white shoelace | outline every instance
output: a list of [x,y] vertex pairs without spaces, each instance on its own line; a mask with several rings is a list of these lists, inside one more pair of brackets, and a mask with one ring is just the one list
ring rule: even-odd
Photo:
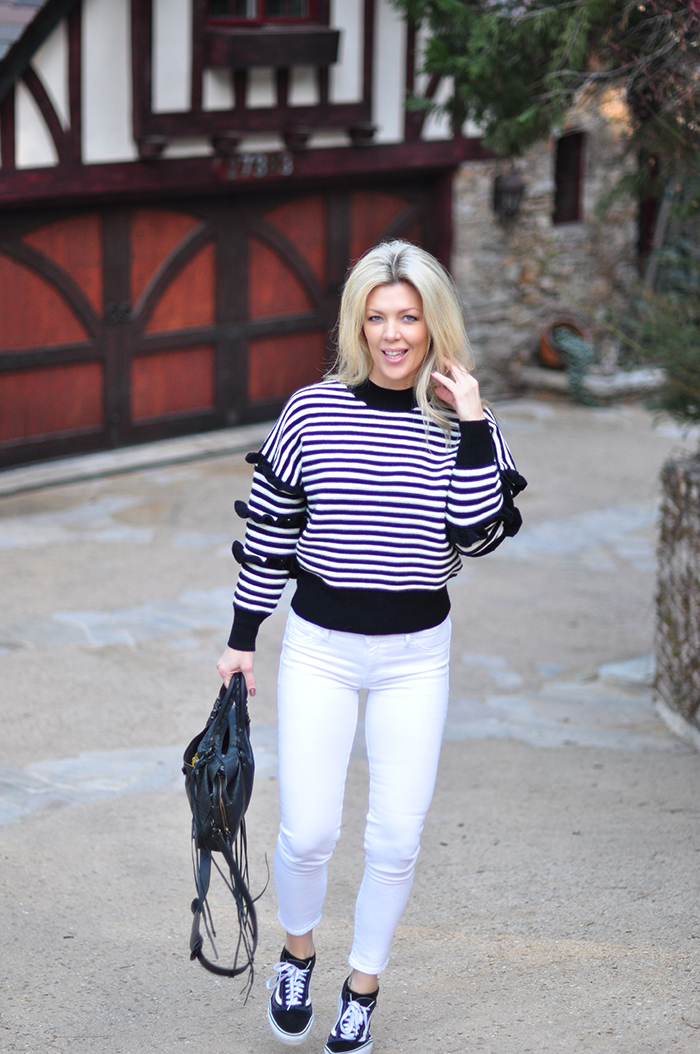
[[368,1008],[357,1001],[353,999],[348,1005],[340,1018],[338,1023],[340,1036],[345,1040],[358,1039],[367,1026],[368,1012]]
[[308,970],[299,968],[293,962],[285,961],[276,963],[273,968],[277,976],[270,977],[266,983],[267,990],[272,990],[281,982],[287,982],[287,1001],[288,1008],[301,1006]]

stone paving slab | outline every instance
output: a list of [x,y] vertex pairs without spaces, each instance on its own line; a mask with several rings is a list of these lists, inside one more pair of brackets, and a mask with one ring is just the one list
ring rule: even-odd
[[0,495],[11,494],[103,476],[119,474],[145,468],[184,462],[241,451],[255,450],[270,430],[271,422],[264,423],[219,430],[78,456],[64,458],[11,469],[0,472]]
[[[673,450],[696,442],[634,405],[593,410],[545,400],[521,400],[496,407],[520,468],[531,482],[520,502],[526,523],[521,535],[484,560],[470,561],[451,585],[453,638],[450,709],[436,796],[426,826],[413,894],[382,987],[373,1054],[558,1051],[632,1054],[696,1050],[700,1041],[698,887],[700,755],[658,719],[650,685],[655,583],[654,560],[659,468]],[[4,750],[0,766],[1,931],[6,954],[1,969],[0,1052],[150,1054],[190,1050],[266,1054],[278,1049],[265,1023],[265,980],[282,944],[271,888],[258,903],[261,931],[257,979],[245,1007],[237,984],[214,978],[188,960],[189,904],[193,895],[188,808],[177,771],[184,745],[202,726],[219,688],[214,664],[226,638],[235,570],[229,545],[243,530],[232,503],[247,493],[251,470],[239,454],[217,454],[0,496],[0,691]],[[360,712],[340,842],[332,863],[314,983],[318,1025],[305,1050],[321,1052],[346,966],[354,897],[361,875],[367,773]],[[248,821],[253,889],[264,887],[278,823],[275,770],[275,679],[289,593],[262,629],[257,665],[259,692],[250,709],[259,772]],[[222,950],[232,947],[227,903],[217,901]]]

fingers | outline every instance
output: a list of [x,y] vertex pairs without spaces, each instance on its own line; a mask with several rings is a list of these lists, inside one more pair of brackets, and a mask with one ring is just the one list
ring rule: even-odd
[[441,373],[436,370],[431,371],[431,375],[436,383],[435,393],[444,401],[451,405],[455,409],[460,420],[478,420],[483,419],[483,408],[479,391],[479,385],[477,380],[465,366],[449,358],[445,358],[444,362],[451,375]]
[[227,688],[233,675],[239,672],[243,674],[248,694],[253,698],[256,694],[256,684],[253,671],[254,663],[254,652],[243,652],[227,647],[217,663],[217,670]]
[[455,399],[453,393],[448,389],[442,385],[435,386],[435,394],[443,401],[454,407],[455,403]]
[[[243,674],[248,695],[253,698],[256,694],[256,684],[253,672],[253,664],[251,660],[250,666],[242,667],[241,671]],[[246,653],[251,655],[254,653]]]

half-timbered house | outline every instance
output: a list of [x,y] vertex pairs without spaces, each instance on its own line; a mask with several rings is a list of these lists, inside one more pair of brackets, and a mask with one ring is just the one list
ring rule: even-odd
[[0,0],[0,466],[272,417],[292,390],[321,377],[342,283],[350,262],[383,237],[397,235],[421,243],[446,262],[450,250],[452,172],[462,159],[481,156],[479,141],[452,135],[444,121],[405,109],[407,93],[436,94],[441,85],[418,75],[421,36],[384,0]]

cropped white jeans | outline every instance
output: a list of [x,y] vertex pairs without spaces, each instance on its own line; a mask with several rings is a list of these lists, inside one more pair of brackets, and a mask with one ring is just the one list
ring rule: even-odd
[[279,766],[281,821],[274,865],[280,924],[292,935],[303,935],[318,925],[327,884],[327,865],[339,836],[346,773],[356,728],[359,689],[368,688],[365,724],[370,783],[369,804],[365,835],[365,870],[356,904],[354,941],[348,962],[354,970],[377,975],[387,966],[392,938],[408,900],[425,816],[432,798],[447,707],[450,630],[449,618],[437,627],[411,634],[371,636],[328,630],[303,620],[292,611],[288,619],[279,672]]

